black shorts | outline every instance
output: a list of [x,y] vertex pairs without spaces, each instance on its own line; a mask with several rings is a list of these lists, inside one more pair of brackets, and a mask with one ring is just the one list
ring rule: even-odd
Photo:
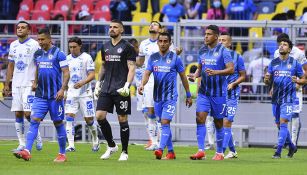
[[99,97],[97,102],[97,106],[96,110],[98,111],[99,110],[106,111],[109,113],[113,113],[114,106],[115,104],[117,114],[120,115],[130,115],[131,113],[131,100],[130,96],[126,97],[124,97],[120,95],[113,95],[106,93],[102,93]]

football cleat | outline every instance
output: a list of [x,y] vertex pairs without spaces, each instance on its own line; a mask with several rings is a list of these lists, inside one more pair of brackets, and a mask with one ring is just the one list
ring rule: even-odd
[[92,150],[94,152],[98,152],[100,148],[100,144],[99,143],[96,145],[97,144],[93,145]]
[[213,144],[206,144],[205,149],[206,150],[215,150],[215,148]]
[[281,158],[281,154],[280,154],[276,152],[275,152],[273,156],[272,155],[272,159],[280,159]]
[[61,163],[68,161],[67,160],[67,158],[65,154],[62,154],[60,152],[54,160],[54,162]]
[[68,146],[66,149],[66,152],[75,152],[76,151],[75,147]]
[[25,149],[25,146],[21,145],[20,144],[17,148],[12,150],[12,152],[17,152],[21,151]]
[[147,148],[151,146],[152,145],[152,141],[150,140],[149,139],[146,145],[144,145],[144,148]]
[[115,147],[109,147],[108,145],[106,152],[99,158],[105,160],[110,158],[112,154],[118,151],[118,147],[116,144]]
[[124,152],[122,152],[119,159],[117,160],[120,161],[127,161],[128,159],[128,154]]
[[225,160],[226,159],[238,158],[238,156],[237,152],[235,152],[229,151],[229,153],[225,156]]
[[212,160],[220,161],[218,160],[224,160],[224,156],[223,153],[216,153],[214,157],[213,156]]
[[150,151],[154,151],[158,149],[158,145],[154,144],[152,144],[152,145],[146,148],[145,149],[145,150]]
[[43,143],[41,139],[42,138],[36,140],[36,150],[41,151],[43,147]]
[[290,149],[292,148],[289,148],[289,151],[286,157],[288,158],[292,158],[293,156],[297,151],[297,147],[295,145],[294,148]]
[[12,153],[14,154],[16,158],[21,159],[21,158],[25,160],[25,161],[29,161],[30,160],[32,156],[31,156],[29,151],[25,149],[23,150]]
[[163,158],[161,159],[164,160],[172,160],[176,159],[176,156],[174,152],[168,152],[166,156]]
[[159,150],[155,150],[154,153],[156,157],[156,159],[160,159],[159,160],[162,158],[163,152],[161,149],[157,149]]
[[198,152],[190,156],[190,159],[193,160],[201,160],[206,158],[205,153],[204,151],[198,151]]

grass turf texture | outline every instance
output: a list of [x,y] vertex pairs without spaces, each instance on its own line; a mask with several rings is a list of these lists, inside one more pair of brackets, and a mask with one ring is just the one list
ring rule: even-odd
[[134,175],[141,174],[165,175],[174,174],[202,174],[217,175],[221,174],[248,175],[270,175],[274,174],[283,175],[299,175],[307,174],[306,150],[301,149],[296,153],[292,159],[285,158],[288,150],[283,150],[282,158],[277,160],[271,158],[274,152],[272,148],[244,148],[238,149],[239,158],[230,160],[216,161],[211,160],[215,151],[207,151],[207,160],[189,160],[190,153],[196,153],[197,147],[177,146],[175,144],[176,160],[156,160],[152,151],[145,151],[142,145],[129,145],[129,160],[126,162],[119,162],[120,151],[116,153],[108,160],[103,160],[99,159],[106,149],[106,145],[102,144],[99,152],[95,153],[91,151],[91,144],[86,144],[76,143],[76,152],[67,153],[68,161],[62,164],[52,162],[56,156],[58,151],[58,143],[44,142],[43,150],[39,152],[35,150],[35,144],[33,148],[32,159],[28,162],[14,157],[11,150],[16,147],[17,141],[0,141],[0,175],[22,175],[31,175],[40,174],[49,175],[63,174],[68,175],[87,174],[91,175],[100,174],[118,174],[123,175],[130,174]]

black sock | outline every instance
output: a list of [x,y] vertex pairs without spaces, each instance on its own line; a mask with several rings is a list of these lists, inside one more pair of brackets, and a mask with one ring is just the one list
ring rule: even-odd
[[104,120],[97,120],[97,121],[100,126],[102,132],[105,138],[108,143],[108,146],[111,147],[115,147],[116,144],[115,143],[113,140],[112,132],[111,127],[109,123],[106,119],[102,119]]
[[128,154],[128,146],[130,133],[128,121],[124,122],[120,122],[120,133],[122,145],[122,152],[124,152]]

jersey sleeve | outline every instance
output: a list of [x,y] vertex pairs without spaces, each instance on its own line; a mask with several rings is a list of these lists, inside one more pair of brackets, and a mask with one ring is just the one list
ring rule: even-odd
[[176,71],[180,73],[184,72],[185,70],[182,62],[180,57],[178,55],[176,58]]
[[100,51],[102,61],[105,61],[105,55],[104,44],[103,43],[100,50],[101,52]]
[[239,55],[238,60],[238,64],[237,62],[238,66],[238,71],[245,71],[246,70],[245,67],[243,59],[241,55]]
[[151,72],[153,72],[153,67],[152,62],[153,64],[152,59],[152,55],[151,55],[148,60],[148,63],[146,69],[147,70]]
[[127,53],[126,57],[128,62],[128,59],[130,61],[134,61],[135,63],[137,54],[134,48],[131,44],[128,44],[127,49],[126,55]]
[[279,50],[277,49],[274,53],[274,58],[278,58],[279,56]]
[[61,51],[60,51],[57,56],[57,59],[59,63],[61,68],[66,67],[68,67],[68,63],[66,59],[66,55]]
[[142,42],[141,43],[139,47],[139,52],[138,56],[143,57],[145,57],[144,46],[144,41]]
[[299,55],[299,59],[298,59],[300,64],[303,65],[307,64],[307,60],[304,52],[302,50]]
[[296,76],[298,77],[302,77],[304,74],[302,66],[299,62],[297,62],[296,71]]
[[86,68],[87,72],[94,71],[95,69],[95,64],[91,56],[89,54],[86,61],[88,62],[86,62],[87,66]]
[[11,45],[9,50],[8,61],[10,62],[14,62],[14,55],[13,50],[13,46]]
[[229,63],[233,63],[233,60],[230,53],[229,49],[227,49],[225,48],[222,54],[223,54],[222,57],[223,55],[224,63],[225,65]]
[[268,65],[268,69],[267,71],[271,76],[273,73],[272,62]]

